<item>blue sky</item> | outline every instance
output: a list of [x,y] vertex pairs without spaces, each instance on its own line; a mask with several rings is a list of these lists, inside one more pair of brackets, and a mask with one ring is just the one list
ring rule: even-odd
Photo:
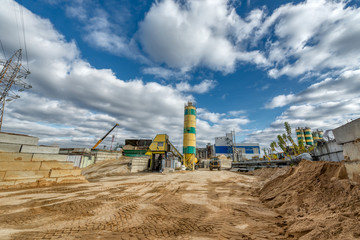
[[30,1],[15,1],[7,0],[0,11],[0,38],[8,57],[24,44],[18,40],[22,32],[17,23],[21,22],[21,5],[24,13],[26,42],[28,50],[32,89],[21,94],[21,98],[8,104],[6,108],[3,126],[4,131],[14,132],[39,136],[42,144],[56,144],[62,146],[90,146],[117,122],[121,125],[115,132],[117,141],[121,142],[126,138],[152,138],[158,133],[168,133],[172,141],[181,148],[182,139],[183,107],[186,101],[195,101],[198,107],[197,140],[199,147],[232,130],[236,131],[238,141],[257,142],[266,148],[283,130],[283,121],[289,121],[293,128],[308,126],[312,128],[331,129],[359,117],[360,89],[360,12],[357,1],[310,0],[306,1],[271,1],[251,0],[241,1],[211,0],[107,1],[87,0],[65,1],[52,0]]

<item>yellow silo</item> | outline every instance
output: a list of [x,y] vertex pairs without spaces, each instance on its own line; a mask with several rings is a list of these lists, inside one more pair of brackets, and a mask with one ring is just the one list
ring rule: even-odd
[[296,128],[296,132],[298,143],[299,145],[300,143],[301,140],[302,142],[302,143],[305,147],[306,143],[303,129],[302,128],[298,128],[297,130]]
[[197,161],[196,157],[196,107],[191,103],[193,102],[187,102],[189,103],[185,105],[184,120],[184,129],[183,146],[184,160],[184,164],[187,168],[194,169],[194,166]]
[[312,145],[310,146],[314,145],[314,143],[312,133],[310,128],[306,127],[304,130],[305,139],[306,143],[306,145]]
[[316,142],[320,139],[319,136],[318,132],[317,131],[313,131],[312,134],[314,142]]
[[318,135],[319,139],[323,139],[323,130],[317,130]]

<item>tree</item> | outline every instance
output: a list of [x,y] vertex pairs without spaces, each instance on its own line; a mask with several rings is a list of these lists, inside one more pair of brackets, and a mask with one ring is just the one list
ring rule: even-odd
[[[277,136],[277,138],[278,142],[273,141],[270,145],[271,150],[274,151],[276,147],[280,147],[286,156],[295,155],[301,154],[306,152],[310,152],[316,147],[315,145],[310,147],[306,146],[306,144],[302,141],[304,140],[300,140],[298,146],[295,142],[292,137],[291,128],[290,124],[287,122],[285,122],[284,125],[286,133]],[[290,143],[291,145],[287,144]]]

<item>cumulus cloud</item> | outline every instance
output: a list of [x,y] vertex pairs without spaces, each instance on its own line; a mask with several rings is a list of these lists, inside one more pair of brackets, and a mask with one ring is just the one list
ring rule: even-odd
[[299,104],[306,103],[317,104],[325,102],[340,101],[344,101],[352,99],[359,97],[360,87],[360,69],[356,70],[350,70],[345,72],[336,78],[328,78],[318,83],[312,84],[305,90],[296,94],[280,95],[273,98],[270,102],[265,105],[266,108],[272,108],[281,107],[290,104]]
[[248,136],[248,140],[267,142],[263,145],[269,146],[270,142],[275,140],[276,135],[284,132],[283,122],[288,121],[294,128],[308,126],[314,129],[321,129],[325,130],[335,128],[344,124],[349,120],[353,120],[360,117],[360,70],[350,70],[345,72],[336,78],[328,78],[318,83],[313,84],[303,91],[296,94],[280,95],[272,99],[266,106],[269,108],[281,107],[286,105],[290,105],[281,115],[277,117],[270,127],[263,130],[259,130],[254,132]]
[[[96,69],[88,62],[81,59],[79,51],[74,41],[68,42],[60,33],[55,30],[49,20],[43,19],[24,9],[24,16],[26,24],[26,33],[30,64],[32,89],[21,94],[21,98],[6,105],[3,127],[4,131],[34,135],[41,138],[40,143],[45,144],[57,144],[61,146],[83,146],[90,147],[116,123],[120,125],[115,132],[120,142],[127,138],[152,138],[159,133],[168,133],[173,141],[179,143],[181,149],[183,126],[183,108],[185,102],[195,100],[193,96],[170,85],[164,85],[154,82],[145,82],[140,79],[124,80],[118,79],[110,69]],[[11,11],[7,11],[12,7],[13,2],[6,2],[0,10],[0,32],[4,33],[2,37],[2,42],[7,51],[8,56],[18,48],[17,42],[12,40],[17,37],[16,22]],[[199,117],[198,138],[201,144],[212,140],[212,134],[219,134],[206,126],[208,122]],[[225,121],[216,125],[219,130],[235,126],[239,129],[241,125],[247,123],[245,119],[225,119]],[[197,92],[201,92],[205,89],[210,89],[213,82],[205,81],[195,88]],[[109,145],[109,139],[103,143]]]
[[200,83],[192,86],[187,82],[182,82],[178,84],[176,84],[176,89],[181,92],[191,92],[196,93],[203,94],[216,87],[217,82],[213,80],[205,80]]
[[143,71],[144,74],[153,75],[159,78],[167,80],[172,79],[180,80],[184,80],[189,79],[190,76],[185,72],[173,70],[167,68],[161,67],[146,67],[148,68],[144,68]]
[[276,66],[269,70],[269,75],[276,78],[282,75],[297,76],[311,72],[321,72],[340,69],[345,70],[353,69],[358,67],[360,62],[360,28],[358,23],[360,19],[360,10],[356,5],[351,6],[349,1],[309,0],[298,4],[290,3],[282,6],[275,10],[270,16],[266,17],[263,24],[256,33],[258,39],[272,33],[274,34],[267,42],[268,59]]
[[258,64],[267,64],[265,59],[259,51],[243,51],[240,43],[242,39],[247,38],[254,29],[251,25],[257,25],[260,17],[259,12],[255,12],[249,16],[246,20],[242,20],[236,13],[235,9],[227,0],[215,1],[208,0],[202,1],[183,1],[166,0],[154,3],[142,22],[139,24],[138,38],[145,52],[149,55],[151,59],[159,63],[165,63],[168,67],[176,68],[187,71],[197,66],[204,66],[217,71],[221,71],[227,73],[234,71],[236,61],[254,62]]

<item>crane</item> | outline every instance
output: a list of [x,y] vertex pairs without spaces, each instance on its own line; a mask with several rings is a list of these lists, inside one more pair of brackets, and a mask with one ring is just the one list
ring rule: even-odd
[[108,135],[109,134],[118,126],[120,125],[116,123],[112,128],[113,129],[111,129],[97,142],[92,148],[92,149],[96,149],[96,148]]

